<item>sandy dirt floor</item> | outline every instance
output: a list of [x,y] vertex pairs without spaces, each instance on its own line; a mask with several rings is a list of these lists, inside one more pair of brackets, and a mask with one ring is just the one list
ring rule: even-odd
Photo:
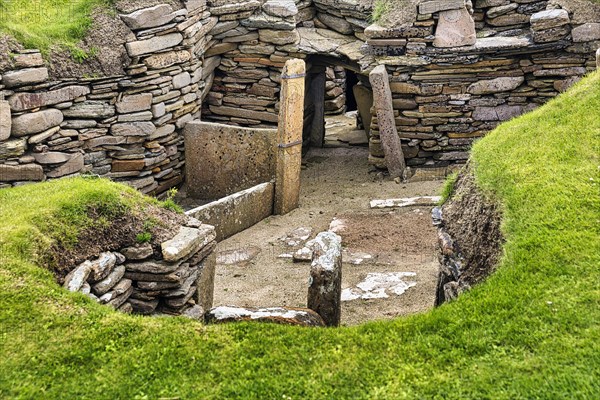
[[303,161],[302,184],[300,208],[284,216],[272,216],[251,228],[218,244],[218,261],[215,286],[215,306],[228,305],[263,307],[279,306],[306,307],[310,262],[292,262],[291,255],[310,238],[322,231],[328,230],[332,221],[346,226],[338,233],[342,236],[344,249],[343,280],[344,297],[342,313],[342,325],[354,325],[370,320],[385,319],[421,312],[433,307],[438,266],[435,254],[436,235],[431,223],[430,207],[416,207],[394,210],[370,210],[369,200],[408,197],[439,194],[442,182],[438,181],[398,184],[370,167],[367,162],[368,151],[366,147],[343,146],[337,148],[311,149]]

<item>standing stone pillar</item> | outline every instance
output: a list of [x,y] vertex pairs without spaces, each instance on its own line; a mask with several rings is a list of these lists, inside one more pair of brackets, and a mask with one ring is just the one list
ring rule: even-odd
[[8,102],[0,98],[0,141],[6,140],[10,137],[11,131],[11,111],[10,106]]
[[596,65],[597,69],[600,69],[600,47],[596,52]]
[[277,147],[276,180],[274,213],[281,215],[286,214],[298,207],[299,203],[302,142],[304,106],[305,74],[305,61],[297,59],[293,59],[286,62],[281,77],[281,87],[280,108],[277,138]]
[[334,233],[329,231],[320,233],[315,239],[306,245],[313,250],[313,255],[310,274],[307,307],[320,315],[327,326],[339,326],[341,318],[341,292],[342,270],[342,258],[341,237]]
[[377,112],[378,122],[381,142],[384,152],[387,168],[392,178],[402,177],[406,166],[400,139],[396,128],[392,98],[388,74],[385,65],[379,65],[371,72],[369,77],[373,91],[374,102]]

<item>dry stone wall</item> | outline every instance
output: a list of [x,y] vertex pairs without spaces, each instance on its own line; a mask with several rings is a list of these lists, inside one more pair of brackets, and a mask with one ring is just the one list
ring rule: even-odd
[[186,122],[199,117],[202,99],[207,94],[206,81],[210,81],[210,64],[206,71],[203,67],[203,56],[208,46],[207,33],[216,24],[216,18],[211,18],[205,0],[187,0],[184,8],[177,10],[166,4],[139,10],[120,17],[132,31],[125,49],[133,61],[126,68],[127,76],[50,81],[40,53],[35,51],[26,51],[14,55],[13,69],[0,72],[0,188],[20,184],[87,173],[122,181],[146,193],[158,194],[183,182],[184,160],[183,138],[180,132]]
[[[214,43],[206,56],[220,57],[213,85],[203,112],[203,119],[218,122],[243,126],[272,127],[277,124],[279,104],[280,73],[285,61],[291,58],[305,58],[314,55],[333,58],[360,70],[360,64],[368,66],[373,58],[362,53],[360,49],[364,42],[362,34],[370,15],[370,7],[360,6],[355,1],[323,0],[314,1],[300,0],[237,1],[227,3],[227,8],[218,0],[208,0],[211,11],[220,20],[211,33]],[[327,112],[333,114],[345,111],[345,74],[342,68],[329,68],[326,86],[327,94],[326,102]]]
[[213,226],[202,224],[191,217],[187,226],[182,226],[179,231],[172,239],[162,243],[159,249],[147,243],[121,249],[117,252],[103,252],[98,258],[86,261],[76,267],[66,276],[63,286],[70,291],[83,293],[101,304],[105,304],[123,312],[147,315],[154,314],[183,315],[203,321],[204,314],[212,307],[214,289],[216,233]]
[[[233,125],[274,128],[278,121],[281,68],[289,58],[306,58],[308,72],[314,67],[334,66],[334,77],[326,83],[328,113],[342,112],[344,107],[343,67],[358,73],[362,88],[368,90],[368,73],[378,65],[385,65],[390,76],[397,127],[408,166],[441,167],[464,162],[472,142],[503,121],[529,111],[567,89],[585,73],[595,68],[594,53],[600,46],[600,21],[582,22],[586,15],[558,6],[569,2],[554,0],[424,0],[418,4],[414,23],[391,29],[369,24],[372,2],[357,0],[187,0],[179,11],[164,3],[121,16],[132,32],[125,47],[132,61],[123,76],[51,81],[39,52],[27,51],[14,55],[12,69],[0,73],[0,188],[85,173],[90,173],[127,183],[145,193],[159,194],[184,181],[184,148],[181,130],[187,122],[198,118]],[[371,114],[370,161],[377,166],[385,167],[375,110],[360,110],[360,115]]]
[[[589,71],[595,69],[594,52],[600,45],[600,24],[596,22],[577,24],[571,22],[571,13],[567,10],[554,8],[548,1],[514,0],[478,0],[473,4],[469,1],[424,1],[420,4],[417,20],[412,25],[395,28],[384,28],[374,25],[366,30],[368,52],[376,57],[377,63],[386,65],[390,74],[397,128],[401,137],[408,166],[441,167],[466,161],[472,142],[482,136],[502,122],[534,109],[567,89]],[[386,166],[374,109],[370,142],[371,162],[382,167]],[[441,35],[446,42],[435,42]],[[473,41],[472,32],[476,32],[477,39]]]

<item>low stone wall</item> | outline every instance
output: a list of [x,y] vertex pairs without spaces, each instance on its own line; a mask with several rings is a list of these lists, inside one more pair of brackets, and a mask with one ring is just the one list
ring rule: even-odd
[[120,17],[132,31],[126,49],[133,62],[126,68],[127,75],[123,76],[51,81],[39,51],[25,51],[15,55],[12,70],[0,72],[0,98],[8,101],[0,101],[0,188],[29,182],[87,173],[122,181],[146,193],[159,194],[183,182],[184,153],[183,139],[179,132],[187,122],[200,116],[200,105],[206,93],[205,82],[210,81],[211,67],[203,68],[203,55],[208,46],[206,35],[216,22],[216,18],[211,18],[204,0],[187,0],[184,8],[177,10],[166,4],[140,10]]
[[233,194],[199,207],[193,209],[186,212],[187,215],[203,221],[215,227],[217,240],[220,241],[232,236],[249,228],[265,219],[273,214],[274,209],[275,191],[275,185],[271,182],[266,182],[253,187]]
[[121,249],[117,252],[107,252],[100,254],[99,258],[87,261],[75,267],[65,278],[64,287],[73,292],[81,292],[100,303],[108,305],[122,312],[147,315],[152,314],[183,315],[203,321],[204,314],[212,308],[214,287],[216,234],[214,227],[190,218],[188,226],[183,226],[175,237],[161,244],[160,248],[154,248],[149,244],[142,244]]

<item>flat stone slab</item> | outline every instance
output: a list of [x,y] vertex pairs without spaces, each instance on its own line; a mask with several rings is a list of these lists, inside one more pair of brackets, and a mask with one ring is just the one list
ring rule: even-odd
[[82,288],[86,283],[89,276],[92,271],[92,262],[86,261],[78,266],[69,273],[66,277],[64,282],[63,287],[72,292],[76,292],[82,289]]
[[370,201],[370,208],[374,209],[389,208],[398,208],[418,206],[426,207],[427,206],[434,206],[438,204],[441,200],[441,196],[420,196],[422,197],[404,198],[397,199],[375,200]]
[[415,281],[406,281],[405,278],[415,277],[417,273],[411,272],[396,272],[392,273],[369,273],[364,281],[357,284],[355,288],[349,288],[342,290],[341,301],[350,301],[360,299],[366,300],[375,299],[383,299],[388,298],[392,295],[400,296],[405,293],[408,289],[417,285]]
[[254,259],[260,254],[261,250],[260,247],[251,246],[243,248],[232,250],[222,251],[217,254],[217,265],[236,265],[245,264]]
[[186,227],[181,227],[177,235],[172,239],[161,244],[162,253],[165,261],[170,262],[175,262],[183,259],[191,255],[217,238],[214,227],[209,225],[203,225],[198,229]]
[[241,322],[246,321],[263,322],[267,322],[287,325],[306,326],[315,326],[322,327],[326,325],[318,314],[311,310],[307,309],[278,307],[266,308],[246,308],[230,306],[221,306],[212,309],[206,316],[207,322],[212,323]]

